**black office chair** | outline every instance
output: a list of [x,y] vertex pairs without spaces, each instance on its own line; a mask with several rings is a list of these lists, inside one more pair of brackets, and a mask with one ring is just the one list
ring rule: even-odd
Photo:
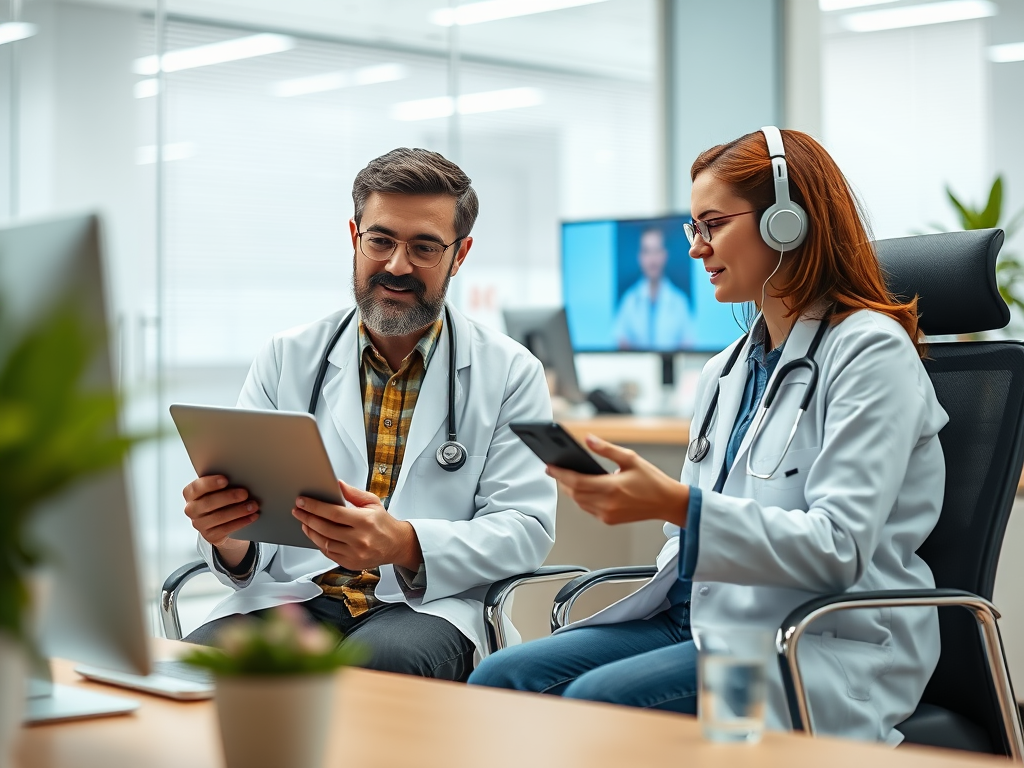
[[[786,618],[779,632],[779,659],[795,728],[815,732],[796,660],[797,642],[808,625],[827,612],[859,607],[940,606],[941,658],[916,712],[898,727],[909,743],[1001,754],[1024,763],[1024,734],[1006,666],[996,619],[1000,616],[991,602],[997,562],[1024,460],[1024,344],[1015,341],[955,342],[930,343],[925,367],[950,421],[940,434],[947,469],[944,501],[939,523],[918,552],[933,570],[937,587],[933,590],[895,590],[820,597],[799,607]],[[996,290],[995,260],[1004,238],[1001,230],[980,230],[885,240],[875,244],[891,291],[907,298],[918,294],[922,328],[927,335],[973,334],[1006,326],[1010,313]],[[654,575],[655,567],[601,569],[573,579],[558,592],[552,612],[552,629],[566,625],[574,602],[588,589],[600,583],[644,580]]]

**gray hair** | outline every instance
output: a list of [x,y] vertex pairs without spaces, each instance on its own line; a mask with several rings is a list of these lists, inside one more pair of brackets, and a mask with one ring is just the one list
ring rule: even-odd
[[450,195],[456,199],[454,226],[459,240],[468,236],[477,218],[479,205],[477,196],[471,185],[471,179],[455,164],[438,153],[418,148],[403,148],[395,149],[372,161],[358,173],[354,181],[352,192],[355,222],[359,227],[367,199],[373,193],[394,193],[414,195],[441,194]]

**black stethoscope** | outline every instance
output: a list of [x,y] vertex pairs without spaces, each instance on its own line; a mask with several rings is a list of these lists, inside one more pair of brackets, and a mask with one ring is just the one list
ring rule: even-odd
[[[805,355],[786,364],[776,373],[774,380],[765,395],[753,426],[753,432],[747,452],[746,473],[754,477],[767,480],[779,469],[792,443],[801,420],[816,390],[819,376],[819,369],[814,357],[828,327],[828,317],[819,321],[819,326]],[[755,445],[766,420],[768,411],[786,376],[799,368],[807,368],[810,376],[793,425],[779,460],[767,474],[755,473],[752,468],[752,457]],[[745,334],[731,353],[721,374],[713,397],[702,422],[698,436],[690,442],[687,452],[688,459],[696,464],[700,462],[709,454],[710,444],[707,434],[719,400],[721,379],[729,375],[747,339]]]
[[[437,463],[443,470],[451,472],[458,470],[466,463],[467,449],[457,441],[454,408],[455,395],[456,355],[456,341],[454,327],[450,311],[446,304],[445,309],[445,323],[447,327],[449,340],[448,401],[447,427],[448,439],[436,451],[435,456]],[[356,313],[355,309],[344,318],[326,346],[322,356],[314,383],[307,412],[314,416],[329,362],[328,357]]]

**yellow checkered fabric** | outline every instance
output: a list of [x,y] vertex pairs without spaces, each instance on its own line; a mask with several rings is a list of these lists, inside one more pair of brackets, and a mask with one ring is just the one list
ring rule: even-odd
[[[385,359],[375,348],[361,321],[359,325],[360,375],[363,395],[364,423],[367,442],[367,454],[370,460],[367,490],[378,496],[385,508],[389,506],[401,469],[407,437],[422,381],[442,330],[442,322],[440,318],[425,331],[414,349],[402,362],[398,371],[393,371]],[[380,577],[379,569],[352,571],[339,566],[315,579],[327,596],[343,600],[353,618],[369,612],[381,604],[373,594]]]

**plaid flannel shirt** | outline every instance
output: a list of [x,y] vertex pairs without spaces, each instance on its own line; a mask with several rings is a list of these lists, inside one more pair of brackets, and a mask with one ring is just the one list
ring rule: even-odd
[[[437,344],[443,321],[439,319],[425,331],[414,349],[402,362],[398,371],[394,371],[374,347],[362,322],[359,323],[360,377],[362,386],[367,453],[370,461],[367,489],[379,497],[383,505],[387,509],[398,480],[412,417],[426,370]],[[329,597],[343,600],[351,615],[356,617],[372,611],[382,605],[373,594],[380,577],[379,568],[353,572],[340,566],[317,577],[316,581]],[[425,590],[425,572],[422,565],[416,574],[396,565],[400,585],[408,596],[421,596]]]

